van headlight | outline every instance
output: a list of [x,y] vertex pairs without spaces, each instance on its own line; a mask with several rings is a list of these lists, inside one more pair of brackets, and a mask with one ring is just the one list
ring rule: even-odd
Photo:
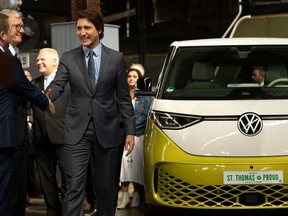
[[186,115],[178,114],[174,113],[160,112],[156,111],[152,111],[151,110],[150,115],[153,121],[157,124],[159,128],[164,129],[182,129],[198,123],[202,121],[202,119],[200,116]]

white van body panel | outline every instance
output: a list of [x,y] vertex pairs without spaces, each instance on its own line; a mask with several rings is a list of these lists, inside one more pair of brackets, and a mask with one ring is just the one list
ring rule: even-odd
[[199,47],[197,46],[206,47],[204,46],[210,47],[216,46],[243,45],[275,45],[279,44],[283,45],[288,43],[288,39],[286,38],[256,38],[258,37],[252,38],[245,38],[241,37],[243,38],[228,38],[230,39],[225,38],[205,39],[190,40],[182,41],[177,41],[173,42],[170,46],[179,47]]
[[[280,156],[288,154],[288,131],[286,131],[288,124],[288,120],[263,120],[263,128],[259,134],[251,137],[243,135],[239,130],[237,126],[237,120],[227,120],[219,121],[215,120],[213,121],[204,121],[180,130],[171,130],[163,129],[163,132],[180,148],[184,151],[193,155],[210,156],[236,157],[249,156],[257,157],[264,156]],[[239,116],[248,111],[260,115],[286,115],[288,108],[288,100],[261,100],[215,101],[199,101],[159,100],[155,99],[153,106],[153,110],[165,112],[189,115],[224,117],[235,116]]]

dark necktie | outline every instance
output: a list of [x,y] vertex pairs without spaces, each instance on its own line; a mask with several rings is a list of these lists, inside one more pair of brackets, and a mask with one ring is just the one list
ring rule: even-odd
[[88,67],[88,73],[91,84],[92,89],[96,88],[95,87],[95,72],[96,74],[95,64],[93,56],[94,53],[92,49],[89,54]]

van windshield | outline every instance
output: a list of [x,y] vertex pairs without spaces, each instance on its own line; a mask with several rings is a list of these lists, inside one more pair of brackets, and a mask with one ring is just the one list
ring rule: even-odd
[[251,46],[191,47],[186,47],[178,48],[163,77],[163,84],[160,89],[159,95],[161,99],[198,100],[226,100],[259,99],[288,99],[288,72],[287,68],[288,58],[288,46],[284,45],[278,46],[271,45],[267,46],[256,46]]

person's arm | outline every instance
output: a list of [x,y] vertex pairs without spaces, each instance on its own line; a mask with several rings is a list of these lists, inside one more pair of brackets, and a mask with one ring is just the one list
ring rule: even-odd
[[47,88],[45,92],[47,94],[48,91],[52,91],[51,92],[49,95],[49,97],[52,102],[56,100],[64,91],[65,89],[65,85],[68,83],[69,79],[68,70],[66,66],[66,62],[68,61],[65,52],[61,57],[57,71],[54,79]]
[[126,155],[128,155],[133,151],[135,142],[134,137],[136,133],[135,114],[131,100],[127,83],[126,68],[126,63],[125,63],[123,55],[122,54],[121,58],[118,63],[118,74],[116,86],[117,98],[118,107],[122,120],[124,128],[126,134],[125,150],[127,151]]
[[13,85],[12,88],[17,95],[21,96],[29,101],[36,106],[38,106],[41,110],[45,111],[45,109],[48,113],[52,112],[53,113],[55,111],[53,103],[49,103],[49,99],[46,95],[42,93],[42,91],[32,84],[31,83],[27,78],[24,73],[20,60],[16,62],[16,68],[14,71]]

